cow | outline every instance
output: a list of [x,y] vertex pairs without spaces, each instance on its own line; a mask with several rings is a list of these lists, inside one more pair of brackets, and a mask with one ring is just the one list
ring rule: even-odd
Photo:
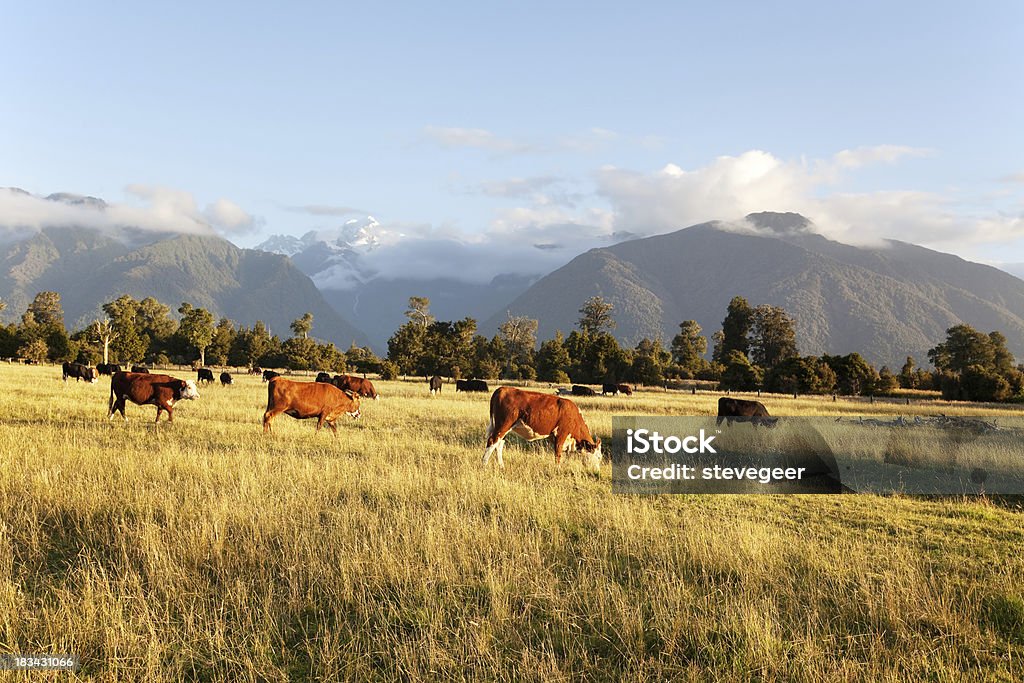
[[280,376],[280,373],[270,370],[264,370],[262,374],[262,382],[268,382],[273,379]]
[[718,414],[716,425],[720,426],[724,420],[730,427],[734,421],[749,422],[756,426],[761,425],[768,427],[774,427],[778,421],[778,418],[771,418],[765,406],[761,402],[721,397],[718,402]]
[[214,377],[212,371],[207,368],[197,368],[197,383],[211,383],[214,381]]
[[361,397],[376,400],[380,399],[371,381],[370,380],[349,375],[335,375],[333,379],[333,385],[344,391],[348,391]]
[[200,397],[195,383],[191,380],[182,380],[167,375],[138,373],[117,372],[112,376],[108,412],[108,419],[112,419],[118,411],[127,423],[125,411],[126,399],[138,405],[155,405],[157,409],[155,422],[159,422],[161,411],[167,411],[169,423],[173,421],[173,404],[181,400],[193,400]]
[[471,392],[486,392],[490,390],[485,380],[470,379],[468,380],[457,380],[456,385],[456,391]]
[[322,383],[332,383],[332,379],[330,374],[326,372],[321,372],[317,374],[315,381]]
[[435,375],[429,379],[429,386],[430,394],[440,393],[442,388],[443,382],[442,377]]
[[494,452],[497,456],[498,467],[504,467],[503,458],[504,439],[510,431],[528,441],[547,439],[554,445],[556,463],[561,463],[563,453],[568,450],[582,450],[586,464],[592,469],[599,470],[601,462],[601,440],[593,437],[577,406],[571,400],[557,396],[522,390],[512,387],[504,386],[496,389],[490,399],[490,422],[487,433],[485,451],[482,462],[485,466]]
[[69,377],[74,377],[76,382],[84,380],[90,383],[96,383],[98,380],[98,370],[82,364],[66,362],[62,364],[63,380],[65,383]]
[[263,371],[259,366],[253,366],[248,370],[248,374],[256,376],[262,375]]
[[141,373],[145,374],[149,373],[149,369],[144,366],[132,365],[130,371],[133,373]]
[[602,385],[602,395],[613,394],[611,395],[616,395],[620,392],[617,384],[610,384],[606,383]]
[[97,364],[97,369],[101,375],[109,375],[111,376],[116,373],[121,371],[120,365],[112,363],[105,364],[101,363],[102,364]]
[[283,413],[297,419],[319,418],[316,427],[317,432],[326,423],[337,437],[336,419],[345,413],[355,419],[360,416],[358,396],[342,390],[331,384],[312,382],[297,382],[277,376],[268,382],[268,403],[263,419],[263,433],[272,432],[271,423],[276,416]]
[[572,385],[571,390],[571,394],[575,396],[595,396],[596,392],[592,389],[588,387],[580,385]]
[[233,379],[232,375],[228,372],[221,372],[219,379],[222,386],[228,386],[233,384]]
[[31,359],[26,359],[22,362],[26,365],[37,365],[38,361]]
[[632,396],[633,390],[631,386],[627,384],[618,384],[617,387],[619,393],[623,393],[627,396]]

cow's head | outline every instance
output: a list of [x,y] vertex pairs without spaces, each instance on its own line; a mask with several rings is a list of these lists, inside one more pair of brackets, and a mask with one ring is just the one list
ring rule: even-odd
[[351,409],[345,412],[354,419],[358,419],[360,416],[360,400],[359,395],[349,390],[342,390],[351,401]]
[[176,391],[177,395],[177,400],[193,400],[199,398],[199,393],[195,381],[191,380],[178,380],[178,387]]
[[90,383],[97,383],[99,374],[97,368],[88,368],[89,379]]
[[602,463],[602,459],[601,442],[600,438],[595,437],[594,442],[584,440],[577,442],[577,447],[582,453],[584,462],[587,467],[595,471],[599,471]]

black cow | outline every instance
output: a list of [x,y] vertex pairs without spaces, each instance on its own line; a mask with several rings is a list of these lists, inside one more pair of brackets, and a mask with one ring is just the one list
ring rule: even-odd
[[440,393],[442,386],[443,382],[441,377],[435,375],[429,379],[429,386],[431,394]]
[[101,363],[97,365],[97,369],[101,375],[112,375],[122,370],[118,364],[111,363],[107,364]]
[[249,369],[248,374],[256,376],[262,375],[263,371],[259,366],[254,366]]
[[571,394],[575,396],[595,396],[596,392],[592,389],[588,387],[580,385],[572,385],[571,390]]
[[231,374],[227,372],[222,372],[220,375],[220,383],[224,386],[233,385],[233,379]]
[[197,382],[207,383],[211,383],[215,380],[212,371],[207,368],[199,368],[197,371]]
[[150,369],[144,366],[140,366],[134,365],[130,368],[132,373],[139,373],[148,374]]
[[488,392],[489,388],[485,380],[470,379],[468,380],[456,380],[456,391],[473,392]]
[[324,383],[333,383],[332,378],[330,374],[326,372],[320,372],[316,377],[315,382]]
[[92,383],[96,383],[98,379],[98,372],[95,368],[91,368],[78,363],[65,362],[62,366],[63,376],[63,381],[67,381],[68,377],[74,377],[77,382],[83,380]]
[[602,395],[612,394],[613,395],[617,395],[619,392],[619,388],[617,384],[606,384],[608,383],[602,385]]
[[264,370],[262,374],[262,379],[264,382],[268,382],[274,378],[280,376],[280,373],[270,370]]
[[768,427],[774,427],[778,421],[778,418],[771,418],[765,406],[761,402],[721,397],[718,402],[718,414],[716,425],[720,426],[724,420],[730,427],[734,421],[749,422],[756,426],[760,425]]

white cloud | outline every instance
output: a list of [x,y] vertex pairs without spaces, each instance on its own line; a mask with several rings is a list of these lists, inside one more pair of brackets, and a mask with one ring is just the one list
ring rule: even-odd
[[343,216],[359,214],[365,214],[366,212],[360,209],[348,206],[328,205],[305,205],[301,206],[291,206],[286,208],[290,211],[317,216]]
[[488,130],[476,128],[426,126],[423,131],[426,136],[443,147],[452,148],[458,148],[462,147],[480,149],[496,153],[511,154],[531,151],[535,148],[528,144],[508,138],[500,137]]
[[188,192],[160,186],[134,184],[125,188],[128,194],[143,201],[142,205],[123,203],[90,203],[60,201],[38,197],[27,193],[0,189],[0,229],[9,234],[22,234],[27,231],[59,226],[73,226],[90,228],[116,235],[128,228],[146,231],[207,235],[222,233],[236,233],[257,227],[260,222],[231,200],[222,198],[200,210],[193,196]]

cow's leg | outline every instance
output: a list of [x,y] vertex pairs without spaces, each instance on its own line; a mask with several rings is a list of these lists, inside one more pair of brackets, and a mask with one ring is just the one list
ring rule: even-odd
[[554,439],[555,457],[557,465],[561,465],[562,459],[568,438],[568,434],[558,434]]
[[324,424],[326,420],[326,415],[322,413],[318,416],[318,420],[316,426],[316,432],[318,433]]
[[263,423],[263,434],[272,433],[271,423],[274,418],[280,411],[275,412],[273,408],[269,408],[264,412]]
[[325,422],[330,429],[331,429],[334,436],[336,439],[338,436],[338,431],[335,422],[336,418]]
[[496,424],[492,418],[488,429],[484,456],[482,460],[482,465],[487,465],[492,454],[497,452],[499,466],[503,468],[503,462],[502,453],[504,445],[504,439],[515,423],[515,419],[505,419],[502,424]]

